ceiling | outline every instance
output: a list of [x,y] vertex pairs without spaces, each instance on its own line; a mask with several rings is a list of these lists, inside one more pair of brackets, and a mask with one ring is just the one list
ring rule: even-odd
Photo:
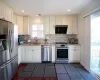
[[[33,16],[37,14],[48,15],[54,15],[59,14],[57,15],[62,14],[77,14],[91,1],[93,0],[2,0],[4,1],[14,8],[15,11],[13,11],[17,14],[24,15],[28,15]],[[69,9],[72,11],[68,12],[68,10]],[[23,13],[22,10],[26,11]]]

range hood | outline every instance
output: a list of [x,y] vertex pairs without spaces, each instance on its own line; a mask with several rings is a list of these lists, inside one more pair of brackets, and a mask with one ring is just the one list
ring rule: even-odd
[[67,31],[68,25],[55,25],[55,34],[67,34]]

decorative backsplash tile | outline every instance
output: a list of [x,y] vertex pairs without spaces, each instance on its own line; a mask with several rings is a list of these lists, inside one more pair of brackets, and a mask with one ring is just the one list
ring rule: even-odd
[[[48,43],[62,42],[66,42],[69,43],[69,39],[71,38],[72,39],[77,39],[77,34],[49,34],[51,35],[46,35],[46,37],[50,38],[48,39]],[[19,35],[20,40],[28,42],[26,41],[31,40],[33,42],[35,42],[35,39],[33,37],[32,39],[30,35]],[[44,43],[45,42],[44,39],[38,39],[38,43]]]

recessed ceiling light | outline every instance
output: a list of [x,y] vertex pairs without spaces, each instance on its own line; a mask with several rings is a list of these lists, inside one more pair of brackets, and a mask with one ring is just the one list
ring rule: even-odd
[[37,14],[36,16],[38,16]]
[[69,12],[72,10],[68,9],[68,13]]
[[24,12],[24,10],[21,11]]

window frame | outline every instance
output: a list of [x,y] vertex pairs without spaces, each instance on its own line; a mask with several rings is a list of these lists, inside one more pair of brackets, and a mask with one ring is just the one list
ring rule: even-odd
[[[42,33],[43,37],[38,37],[38,35],[36,36],[38,39],[44,39],[44,30],[44,25],[43,24],[33,24],[31,30],[32,28],[31,33],[31,37],[33,38],[35,38],[35,36],[33,37],[33,32],[38,32],[36,33],[41,32],[43,33],[43,35]],[[43,29],[39,30],[40,29],[34,30],[33,31],[33,26],[36,25],[41,25],[43,28]]]

